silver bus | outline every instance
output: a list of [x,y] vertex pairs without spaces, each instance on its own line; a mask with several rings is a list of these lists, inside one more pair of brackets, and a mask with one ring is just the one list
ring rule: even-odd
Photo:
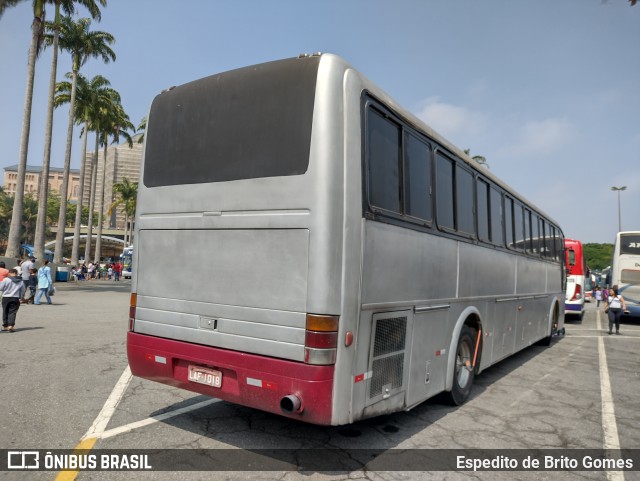
[[617,233],[614,245],[613,261],[611,271],[611,286],[617,285],[619,289],[619,294],[623,296],[627,309],[624,315],[636,318],[640,318],[640,231],[627,231]]
[[496,362],[538,341],[547,343],[564,322],[563,234],[557,223],[423,123],[340,57],[318,53],[228,71],[164,91],[154,99],[149,113],[138,198],[131,302],[127,348],[133,375],[314,424],[339,425],[390,412],[408,410],[436,394],[446,391],[455,405],[468,399],[476,375]]

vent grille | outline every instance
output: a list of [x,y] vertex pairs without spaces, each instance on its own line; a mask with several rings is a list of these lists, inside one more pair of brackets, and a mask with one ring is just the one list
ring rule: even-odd
[[377,321],[376,326],[373,358],[399,351],[403,351],[405,347],[407,317],[396,317],[398,318],[382,319]]
[[407,316],[382,319],[378,319],[375,323],[372,355],[370,361],[370,367],[372,374],[369,385],[369,400],[375,400],[380,397],[387,397],[397,390],[401,389],[403,384],[405,350],[407,326]]

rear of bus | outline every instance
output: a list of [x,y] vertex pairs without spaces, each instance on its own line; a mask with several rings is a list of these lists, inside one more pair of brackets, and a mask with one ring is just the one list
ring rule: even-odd
[[618,285],[620,295],[624,297],[629,315],[635,319],[640,319],[640,232],[621,232],[617,235],[614,249],[614,253],[612,269],[612,285]]
[[[347,423],[348,412],[335,413],[335,404],[348,402],[348,392],[335,385],[334,374],[341,367],[349,372],[351,357],[338,351],[348,343],[353,326],[342,314],[344,202],[343,87],[345,68],[337,57],[322,55],[283,60],[230,71],[167,90],[154,99],[149,115],[137,208],[131,305],[127,349],[133,375],[319,425]],[[356,259],[354,275],[359,275],[359,263]],[[345,391],[338,400],[334,393]]]
[[586,263],[584,259],[582,243],[580,241],[571,239],[565,239],[565,260],[567,272],[566,292],[565,303],[565,314],[583,316],[585,307],[585,285]]

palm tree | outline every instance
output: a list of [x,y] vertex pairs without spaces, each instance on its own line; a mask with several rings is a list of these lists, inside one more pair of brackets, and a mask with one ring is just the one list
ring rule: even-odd
[[[53,46],[48,105],[45,132],[45,141],[41,182],[39,187],[38,214],[34,244],[35,255],[39,258],[44,258],[45,229],[46,231],[45,216],[47,198],[52,136],[55,89],[56,81],[59,37],[61,20],[60,13],[62,9],[67,15],[72,15],[75,10],[75,2],[84,5],[94,19],[101,20],[101,14],[95,0],[54,0],[55,6],[55,13],[54,22],[47,25],[52,34],[45,36],[45,46]],[[102,7],[106,6],[106,0],[98,0]]]
[[[103,109],[109,109],[115,99],[119,102],[120,98],[118,93],[109,87],[110,83],[106,78],[100,75],[94,76],[90,82],[82,75],[78,74],[75,109],[76,123],[85,123],[82,130],[83,142],[80,172],[79,196],[75,216],[74,233],[71,260],[72,265],[77,265],[79,257],[79,251],[80,235],[86,168],[87,139],[89,131],[93,130],[92,121],[95,113]],[[55,99],[55,107],[70,102],[72,86],[71,82],[59,82],[56,87],[58,94]]]
[[[16,191],[14,198],[11,221],[9,231],[7,248],[4,256],[17,258],[20,252],[21,224],[24,208],[24,190],[27,160],[29,140],[31,112],[32,107],[36,57],[42,41],[46,0],[33,0],[33,9],[34,19],[31,27],[32,35],[28,56],[26,88],[19,156]],[[20,3],[16,0],[0,3],[0,15],[8,7]]]
[[96,245],[96,249],[94,255],[94,260],[97,264],[100,260],[101,250],[101,240],[103,224],[104,204],[104,190],[106,177],[107,161],[107,150],[109,137],[112,137],[112,143],[118,143],[121,136],[125,138],[130,148],[134,147],[131,135],[126,130],[135,130],[134,126],[125,112],[121,104],[116,104],[112,110],[104,113],[104,117],[100,120],[101,142],[104,148],[103,163],[101,186],[99,197],[98,218],[98,227]]
[[107,32],[95,31],[90,31],[91,20],[83,17],[76,22],[67,17],[62,19],[60,28],[61,34],[60,43],[62,48],[72,53],[72,84],[67,135],[67,142],[63,175],[63,183],[60,191],[62,199],[55,245],[54,262],[60,262],[63,256],[64,228],[66,216],[66,203],[69,179],[73,130],[75,115],[75,102],[78,73],[80,68],[90,57],[101,58],[106,64],[111,60],[115,61],[116,55],[109,46],[115,41],[113,36]]
[[124,239],[125,245],[131,244],[129,232],[129,219],[131,219],[131,228],[135,217],[138,182],[132,182],[125,176],[122,181],[113,185],[113,193],[117,199],[109,206],[108,215],[111,215],[114,209],[122,206],[125,214],[125,232]]
[[4,10],[8,8],[8,7],[12,7],[26,0],[0,0],[0,18],[4,12]]
[[[484,167],[489,168],[489,164],[487,162],[486,157],[477,155],[472,157],[472,161],[473,160],[480,165]],[[470,150],[471,149],[465,149],[464,152],[467,155],[471,157]]]
[[145,134],[147,123],[147,118],[146,116],[141,119],[141,120],[137,128],[137,132],[142,132],[138,137],[137,141],[138,143],[142,143],[144,142]]
[[90,124],[90,129],[96,133],[94,153],[91,160],[90,179],[89,214],[87,225],[87,241],[85,247],[84,259],[87,261],[91,258],[91,250],[93,227],[96,222],[94,218],[95,202],[96,195],[99,149],[101,138],[101,127],[106,121],[108,113],[116,109],[116,106],[121,104],[121,98],[118,92],[112,89],[105,91],[105,95],[100,97],[101,100],[95,103],[89,112]]

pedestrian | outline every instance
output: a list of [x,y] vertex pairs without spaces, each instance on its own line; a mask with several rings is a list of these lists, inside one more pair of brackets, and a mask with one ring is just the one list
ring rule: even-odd
[[122,271],[122,265],[118,260],[114,266],[114,280],[119,282]]
[[620,334],[619,327],[620,329],[620,319],[623,311],[626,311],[626,304],[624,298],[618,294],[618,286],[614,285],[611,289],[607,301],[609,324],[609,335],[611,335],[614,322],[616,329],[616,334]]
[[21,276],[25,285],[26,289],[29,285],[31,270],[35,268],[35,261],[36,259],[32,254],[27,260],[22,263],[22,269]]
[[40,300],[43,294],[45,295],[48,304],[52,304],[52,302],[49,294],[49,290],[53,283],[51,276],[51,270],[48,265],[49,261],[45,259],[44,265],[39,268],[37,272],[38,286],[39,291],[35,300],[34,305],[40,305]]
[[5,331],[14,332],[17,312],[20,307],[20,299],[23,297],[25,288],[22,278],[18,275],[18,271],[12,268],[9,272],[9,276],[0,282],[0,290],[3,294],[2,303],[3,317],[2,330]]
[[597,308],[599,308],[600,304],[600,303],[602,300],[602,291],[601,291],[599,286],[596,286],[594,296],[597,302]]
[[4,280],[9,274],[9,270],[5,268],[7,267],[3,261],[0,261],[0,281]]
[[113,275],[113,268],[111,264],[108,264],[107,273],[108,280],[111,280]]
[[25,294],[26,303],[34,304],[38,283],[37,270],[35,267],[30,270],[30,274],[28,288],[29,292]]

